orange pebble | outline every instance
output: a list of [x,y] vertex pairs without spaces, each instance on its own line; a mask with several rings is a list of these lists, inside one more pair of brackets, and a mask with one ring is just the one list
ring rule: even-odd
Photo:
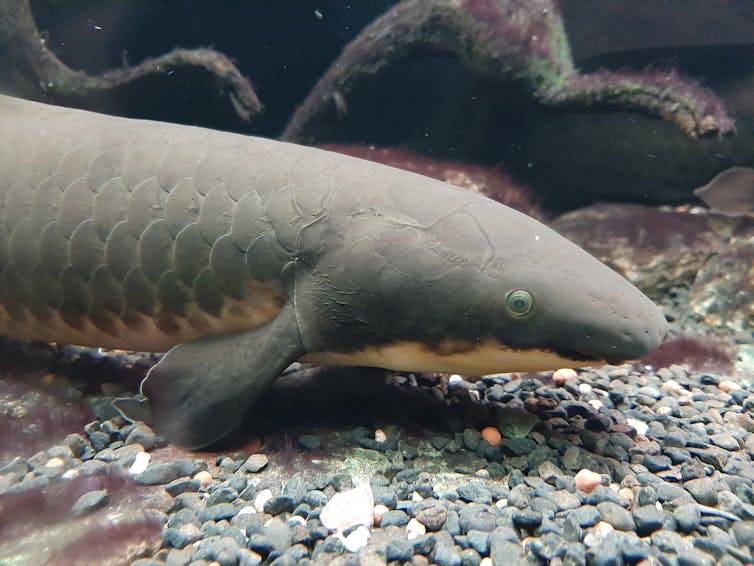
[[483,439],[487,441],[490,445],[495,446],[499,445],[502,440],[502,436],[498,429],[490,426],[485,428],[481,431],[481,435]]
[[588,469],[581,469],[575,476],[575,482],[578,489],[583,492],[587,493],[591,493],[595,488],[601,484],[601,475]]
[[201,471],[194,475],[194,479],[200,482],[201,486],[206,488],[212,480],[212,476],[209,472],[205,471]]

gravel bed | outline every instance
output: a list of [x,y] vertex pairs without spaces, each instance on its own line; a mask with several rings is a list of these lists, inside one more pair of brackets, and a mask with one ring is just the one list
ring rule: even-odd
[[[222,564],[437,564],[441,566],[491,564],[594,564],[733,565],[753,563],[754,544],[754,395],[751,380],[691,371],[681,366],[637,370],[628,365],[579,371],[566,370],[535,375],[500,374],[472,383],[455,376],[395,375],[390,388],[417,392],[458,410],[437,416],[453,421],[433,430],[412,430],[393,424],[377,429],[347,425],[271,431],[255,447],[209,454],[182,452],[168,446],[144,424],[127,424],[117,416],[92,422],[60,444],[27,458],[17,457],[0,466],[0,498],[43,491],[48,499],[57,497],[55,487],[78,479],[118,475],[139,494],[138,507],[120,507],[121,518],[146,513],[161,525],[161,537],[128,556],[136,566]],[[91,483],[66,505],[70,517],[83,518],[112,510],[118,490]],[[15,564],[11,556],[0,564]]]

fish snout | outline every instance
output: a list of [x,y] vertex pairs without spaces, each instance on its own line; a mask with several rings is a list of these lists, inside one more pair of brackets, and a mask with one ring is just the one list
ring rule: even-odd
[[648,300],[648,308],[640,310],[627,320],[620,327],[618,335],[613,336],[605,359],[609,362],[632,360],[638,359],[653,352],[658,349],[665,339],[669,330],[668,324],[661,310]]

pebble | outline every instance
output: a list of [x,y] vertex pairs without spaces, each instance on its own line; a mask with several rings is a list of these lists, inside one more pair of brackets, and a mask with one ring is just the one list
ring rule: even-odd
[[342,532],[356,525],[363,525],[369,527],[373,526],[373,517],[374,501],[371,488],[367,483],[352,489],[336,493],[327,503],[321,511],[319,518],[323,525],[331,531]]
[[268,464],[269,460],[267,455],[260,453],[256,453],[248,457],[245,462],[241,465],[240,470],[244,472],[253,473],[257,473],[263,470]]
[[160,485],[169,483],[182,475],[179,467],[173,463],[165,462],[154,462],[149,464],[145,470],[135,476],[135,482],[145,485]]
[[408,521],[405,528],[406,530],[406,535],[408,540],[413,540],[417,538],[426,534],[426,527],[416,519],[413,518]]
[[575,475],[576,487],[581,491],[587,493],[591,493],[595,488],[601,484],[602,478],[599,474],[587,469],[582,469]]
[[[387,562],[452,565],[551,563],[555,565],[612,564],[751,564],[754,544],[754,425],[752,384],[744,379],[729,388],[724,375],[698,374],[676,366],[639,374],[628,366],[559,371],[561,384],[547,382],[547,374],[531,377],[504,374],[486,377],[472,385],[480,401],[468,396],[465,383],[457,380],[446,400],[470,404],[452,425],[459,433],[439,433],[416,440],[395,425],[345,430],[347,442],[342,454],[355,447],[363,453],[345,457],[338,471],[330,471],[320,458],[339,441],[330,432],[295,436],[293,466],[279,464],[278,455],[225,453],[216,458],[191,454],[166,462],[162,452],[157,461],[149,456],[158,441],[149,427],[116,420],[94,423],[60,443],[30,457],[15,459],[0,467],[0,490],[22,490],[102,473],[119,467],[142,484],[158,486],[144,504],[165,519],[161,551],[139,561],[139,566],[233,564],[383,564]],[[92,487],[71,506],[71,513],[84,515],[109,505],[109,491]],[[406,376],[402,387],[425,387],[442,394],[442,381],[428,376]],[[370,467],[361,467],[364,454],[369,454]]]
[[495,447],[499,445],[502,440],[502,436],[498,429],[494,427],[485,427],[481,432],[481,437],[486,441],[492,446]]
[[639,536],[646,536],[661,528],[665,521],[665,514],[654,505],[635,506],[632,511],[633,518],[636,526],[636,531]]
[[71,513],[75,516],[80,516],[85,515],[95,510],[106,506],[109,502],[109,496],[107,490],[103,489],[99,490],[90,491],[81,495],[71,508]]
[[134,460],[129,469],[128,472],[130,475],[135,476],[139,475],[144,472],[147,468],[150,462],[151,457],[148,452],[140,452],[134,456]]
[[203,470],[196,473],[193,478],[194,480],[198,481],[201,487],[205,488],[209,486],[213,479],[211,473],[205,470]]

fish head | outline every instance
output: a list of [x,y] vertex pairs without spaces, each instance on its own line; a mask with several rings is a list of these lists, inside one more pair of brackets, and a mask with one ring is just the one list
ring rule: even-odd
[[637,359],[657,349],[667,334],[667,323],[660,309],[635,286],[584,250],[536,220],[501,205],[480,200],[436,226],[428,255],[446,255],[448,250],[456,250],[455,268],[443,270],[438,266],[434,273],[439,276],[424,284],[424,293],[432,299],[443,319],[424,327],[445,328],[445,339],[441,331],[435,336],[434,343],[445,344],[444,350],[473,353],[478,364],[489,358],[489,367],[478,368],[484,371],[509,367],[521,370],[539,370]]
[[404,370],[481,375],[505,371],[535,371],[637,359],[657,349],[667,333],[667,323],[659,308],[627,280],[579,247],[535,219],[482,196],[436,183],[429,192],[417,198],[416,193],[395,194],[396,211],[413,210],[413,214],[374,212],[374,207],[365,207],[357,214],[341,215],[353,223],[339,230],[338,246],[319,254],[314,278],[308,272],[296,294],[304,340],[310,352],[328,352],[333,355],[309,358],[314,362],[368,365]]

